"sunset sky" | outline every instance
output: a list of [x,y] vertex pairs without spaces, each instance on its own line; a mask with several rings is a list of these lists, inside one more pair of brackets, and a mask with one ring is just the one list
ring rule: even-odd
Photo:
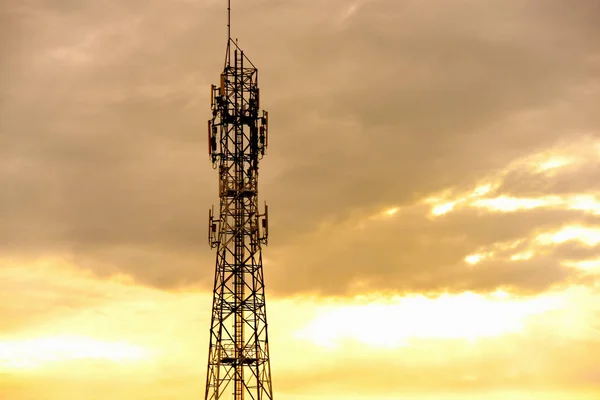
[[[260,199],[269,201],[271,243],[263,249],[274,390],[276,400],[598,400],[600,388],[600,1],[588,0],[233,0],[232,33],[260,71],[261,105],[270,113],[269,153],[261,163]],[[226,0],[7,0],[0,5],[0,400],[191,400],[204,398],[214,258],[205,238],[208,207],[218,203],[217,177],[206,154],[206,121],[210,116],[209,88],[222,71],[226,41]]]

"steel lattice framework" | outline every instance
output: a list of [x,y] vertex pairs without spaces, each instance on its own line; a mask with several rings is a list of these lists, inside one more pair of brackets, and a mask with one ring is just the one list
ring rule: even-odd
[[258,167],[267,147],[268,113],[259,109],[258,71],[235,42],[228,36],[225,65],[219,84],[211,87],[212,118],[208,122],[209,155],[214,169],[218,168],[220,207],[218,217],[212,208],[209,212],[209,245],[217,250],[205,399],[264,400],[273,400],[271,377],[261,248],[268,243],[268,209],[265,203],[263,214],[258,211]]

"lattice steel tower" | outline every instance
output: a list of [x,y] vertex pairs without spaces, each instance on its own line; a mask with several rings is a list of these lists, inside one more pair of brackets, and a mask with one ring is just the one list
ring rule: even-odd
[[211,91],[212,118],[208,122],[209,155],[214,169],[218,169],[220,206],[219,215],[215,217],[214,208],[209,211],[209,245],[217,250],[211,326],[205,399],[264,400],[273,400],[270,366],[261,247],[267,244],[268,232],[268,209],[266,205],[262,214],[258,211],[258,167],[267,147],[268,113],[259,109],[258,71],[230,35],[230,0],[228,4],[228,38],[224,69],[218,86],[212,84]]

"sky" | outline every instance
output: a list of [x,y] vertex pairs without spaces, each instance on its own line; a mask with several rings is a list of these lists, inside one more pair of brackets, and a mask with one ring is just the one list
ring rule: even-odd
[[[600,41],[600,3],[595,0],[286,0],[233,0],[232,34],[260,71],[261,105],[270,112],[269,150],[260,168],[260,198],[270,205],[270,242],[263,252],[274,392],[278,400],[472,400],[586,400],[600,397]],[[206,154],[206,121],[210,116],[210,85],[217,82],[223,66],[226,41],[226,2],[213,0],[49,0],[7,0],[0,7],[0,398],[10,400],[154,400],[203,398],[215,253],[208,248],[206,233],[207,210],[218,202],[217,177]]]

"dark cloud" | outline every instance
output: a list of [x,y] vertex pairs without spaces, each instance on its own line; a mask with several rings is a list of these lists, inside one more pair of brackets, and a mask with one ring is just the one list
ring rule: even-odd
[[[268,278],[277,283],[270,289],[284,293],[298,291],[319,293],[354,294],[376,290],[395,292],[458,292],[469,290],[488,292],[501,287],[522,294],[533,294],[573,280],[580,275],[577,270],[561,265],[561,259],[575,260],[593,258],[599,249],[572,242],[542,248],[534,239],[539,233],[560,229],[557,220],[564,224],[598,223],[598,218],[566,211],[538,210],[509,213],[480,213],[469,210],[457,211],[433,220],[426,217],[426,210],[422,207],[399,212],[390,220],[363,220],[364,226],[340,223],[334,224],[287,247],[270,252]],[[470,267],[464,260],[467,255],[494,251],[494,256]],[[510,257],[530,249],[537,253],[533,259],[512,261]],[[506,246],[518,240],[523,241],[512,249]]]
[[[447,287],[494,287],[494,277],[485,285],[459,262],[472,245],[500,240],[508,224],[486,225],[471,214],[447,227],[418,219],[399,222],[389,231],[344,242],[332,236],[320,238],[322,245],[306,240],[324,220],[343,221],[355,213],[392,204],[408,204],[448,186],[462,187],[524,155],[585,131],[593,137],[600,123],[594,107],[599,96],[592,72],[599,46],[596,1],[582,1],[574,8],[559,2],[524,1],[457,2],[361,1],[352,14],[349,2],[254,1],[234,7],[234,33],[261,71],[262,104],[271,112],[271,150],[262,167],[261,194],[271,205],[272,244],[265,256],[273,258],[272,285],[281,293],[312,288],[338,292],[358,277],[379,286],[413,289]],[[213,256],[205,246],[205,210],[216,201],[216,175],[206,159],[204,121],[209,115],[207,86],[218,78],[225,46],[224,7],[219,1],[148,2],[27,2],[5,6],[1,16],[2,58],[0,84],[0,252],[31,256],[69,252],[77,263],[101,274],[124,270],[143,282],[167,287],[212,281]],[[545,283],[518,282],[524,272],[505,272],[498,266],[497,283],[540,288],[563,277],[557,266]],[[550,226],[559,214],[541,222]],[[573,187],[584,187],[587,177]],[[290,248],[290,255],[278,257]]]

